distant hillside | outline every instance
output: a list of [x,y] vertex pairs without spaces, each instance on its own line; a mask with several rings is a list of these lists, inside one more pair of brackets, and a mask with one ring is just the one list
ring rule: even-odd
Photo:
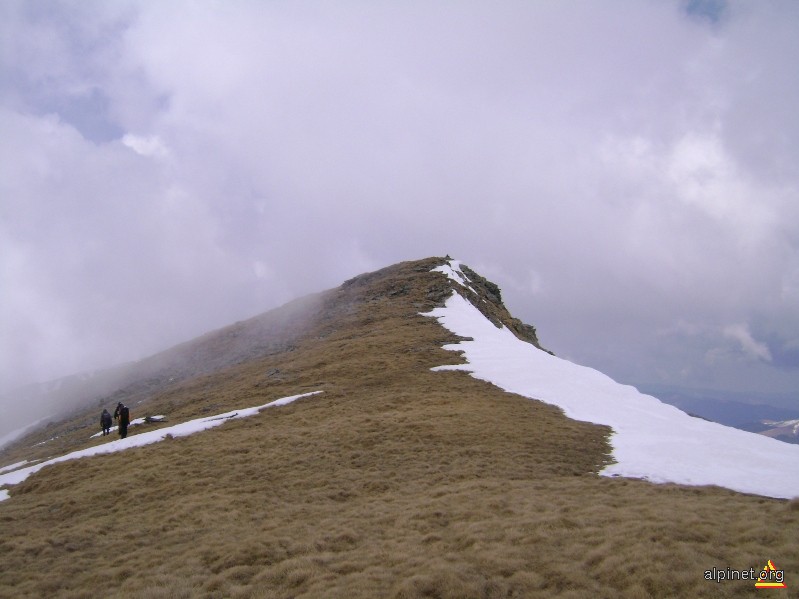
[[741,426],[740,428],[754,432],[788,443],[799,444],[799,419],[791,419],[793,420],[782,421],[764,420],[750,424],[748,428]]
[[[70,376],[40,385],[32,385],[18,390],[11,396],[15,403],[29,406],[29,421],[45,418],[50,422],[68,417],[71,411],[90,406],[115,405],[118,400],[134,405],[185,380],[213,373],[233,365],[287,350],[300,338],[317,325],[322,313],[320,307],[324,301],[324,294],[314,294],[292,302],[278,309],[209,333],[143,360],[100,371]],[[9,431],[0,428],[0,437]]]
[[[727,393],[720,391],[689,389],[671,386],[637,385],[640,390],[650,394],[690,414],[742,430],[758,433],[789,443],[799,443],[799,436],[789,427],[774,426],[782,422],[799,419],[799,410],[771,405],[763,402],[768,401],[787,403],[793,399],[782,395],[735,393]],[[751,402],[741,401],[746,399]]]
[[597,476],[611,461],[610,428],[570,419],[558,408],[508,392],[464,372],[430,369],[463,363],[463,357],[442,347],[462,340],[425,314],[441,306],[455,291],[493,322],[505,324],[527,347],[540,347],[534,328],[513,318],[502,304],[500,288],[471,271],[465,288],[434,269],[448,263],[440,257],[398,264],[353,278],[339,287],[201,337],[122,370],[118,381],[74,393],[85,406],[28,434],[0,452],[0,470],[109,443],[97,436],[99,408],[125,400],[137,418],[162,413],[167,420],[133,427],[130,438],[196,419],[262,406],[283,397],[323,392],[185,437],[172,436],[150,445],[48,466],[6,489],[11,497],[0,503],[0,597],[29,598],[338,598],[735,597],[753,591],[751,583],[706,581],[705,571],[715,566],[760,569],[769,558],[780,568],[799,563],[795,534],[799,520],[799,501],[776,500],[715,487],[686,486]]

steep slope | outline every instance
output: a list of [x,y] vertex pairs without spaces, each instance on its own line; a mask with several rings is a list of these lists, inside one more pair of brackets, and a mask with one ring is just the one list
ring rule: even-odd
[[[660,482],[675,482],[689,484],[715,484],[738,491],[755,493],[778,498],[799,498],[799,447],[780,444],[764,437],[693,417],[629,386],[619,384],[600,372],[549,355],[521,341],[508,328],[495,326],[471,303],[458,294],[453,294],[442,308],[438,308],[430,313],[452,332],[469,339],[446,347],[463,353],[467,365],[445,366],[436,370],[465,370],[506,390],[558,406],[571,418],[611,426],[614,464],[604,469],[602,474],[628,476]],[[459,286],[469,283],[457,262],[450,262],[445,273]]]
[[[0,461],[7,462],[23,456],[27,459],[38,459],[79,448],[83,442],[83,429],[96,426],[100,407],[114,407],[120,401],[134,408],[137,415],[180,409],[184,393],[171,393],[187,381],[194,381],[230,370],[237,365],[255,362],[268,356],[294,351],[300,341],[325,339],[337,327],[346,326],[358,306],[374,304],[379,298],[395,300],[409,293],[410,286],[402,281],[398,267],[390,267],[362,275],[344,283],[340,288],[298,299],[272,311],[209,333],[138,362],[87,375],[68,377],[43,386],[38,395],[20,401],[51,407],[53,413],[44,419],[45,425],[23,439],[0,449]],[[490,300],[479,302],[484,314],[495,323],[503,322],[522,338],[538,345],[534,328],[512,317],[502,303],[498,287],[472,272],[475,279],[474,288]],[[431,309],[442,302],[451,291],[446,283],[428,290],[424,306]],[[152,398],[165,395],[178,398],[176,402],[163,407],[151,402]],[[434,259],[416,264],[419,273],[425,272],[442,261]],[[283,376],[273,369],[258,379],[268,383]],[[195,413],[192,406],[186,410],[185,416]],[[40,448],[31,453],[30,445]],[[388,282],[386,288],[381,288],[381,282]],[[218,405],[212,404],[207,409],[216,409]]]
[[42,442],[54,437],[63,438],[66,433],[87,424],[84,420],[73,421],[75,413],[91,408],[93,414],[97,406],[115,405],[119,401],[132,406],[145,402],[151,397],[190,379],[213,374],[234,365],[288,350],[299,339],[306,335],[318,324],[316,320],[322,315],[323,294],[315,294],[294,301],[275,310],[212,332],[140,361],[121,365],[102,371],[70,376],[42,385],[35,385],[16,391],[13,399],[16,404],[30,405],[30,418],[54,424],[33,442]]
[[[752,584],[706,582],[703,572],[713,567],[761,568],[767,558],[782,568],[799,563],[794,535],[799,518],[799,504],[740,494],[716,487],[698,488],[597,476],[610,460],[609,428],[570,420],[559,409],[505,391],[461,372],[431,369],[463,360],[441,346],[464,341],[423,314],[443,305],[458,284],[433,269],[448,266],[442,258],[401,264],[353,279],[321,296],[319,307],[283,351],[252,357],[179,382],[141,398],[138,413],[166,413],[171,424],[315,390],[324,392],[205,432],[121,452],[48,466],[10,489],[11,498],[0,503],[0,596],[5,597],[466,597],[635,597],[656,596],[733,597]],[[87,439],[96,430],[95,411],[74,419],[60,442],[75,450],[104,441]],[[469,274],[475,304],[510,328],[515,321]],[[2,465],[37,455],[28,438],[3,457]],[[515,323],[518,336],[530,339],[532,330]]]

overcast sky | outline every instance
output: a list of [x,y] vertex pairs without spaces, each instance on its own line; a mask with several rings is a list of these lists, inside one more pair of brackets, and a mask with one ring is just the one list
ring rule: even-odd
[[799,2],[698,0],[466,2],[2,1],[0,11],[0,389],[134,359],[394,262],[450,253],[500,285],[510,311],[538,328],[541,342],[561,356],[599,369],[623,382],[790,393],[799,397]]

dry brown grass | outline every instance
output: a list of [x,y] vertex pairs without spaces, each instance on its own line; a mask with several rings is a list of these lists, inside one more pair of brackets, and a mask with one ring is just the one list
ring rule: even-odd
[[703,571],[715,567],[760,568],[768,558],[785,570],[790,594],[798,587],[797,503],[748,496],[716,488],[695,488],[598,477],[595,473],[607,460],[606,428],[568,420],[555,408],[509,394],[460,372],[430,372],[429,367],[458,360],[438,346],[452,338],[432,320],[415,315],[441,299],[441,282],[424,263],[407,265],[329,295],[325,313],[309,336],[290,351],[236,366],[214,376],[187,381],[151,399],[146,411],[169,413],[172,422],[219,410],[257,405],[282,396],[320,388],[326,393],[203,433],[121,453],[65,463],[45,469],[12,490],[12,498],[0,504],[0,597],[262,598],[321,597],[471,598],[516,597],[737,597],[757,594],[749,582],[706,583]]

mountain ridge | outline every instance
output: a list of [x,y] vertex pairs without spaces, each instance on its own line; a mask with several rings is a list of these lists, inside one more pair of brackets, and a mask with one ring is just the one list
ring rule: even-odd
[[[406,267],[415,273],[426,273],[447,262],[447,258],[432,258],[400,263],[350,278],[335,288],[307,295],[252,317],[211,331],[166,349],[146,358],[99,371],[92,375],[76,374],[41,385],[53,389],[48,398],[30,398],[31,403],[38,401],[53,413],[43,419],[44,428],[37,426],[0,448],[0,455],[17,456],[13,448],[31,437],[33,443],[47,442],[50,436],[64,434],[57,422],[68,421],[71,429],[87,426],[90,416],[84,416],[81,425],[72,422],[74,413],[122,402],[131,406],[139,406],[151,396],[161,394],[189,380],[202,378],[246,362],[291,350],[296,343],[311,336],[323,340],[334,331],[336,320],[351,315],[357,298],[369,303],[384,299],[398,298],[409,293],[408,283],[393,280],[396,274]],[[498,286],[469,269],[475,286],[484,302],[477,301],[477,293],[472,299],[485,316],[497,325],[507,326],[520,338],[544,350],[539,343],[535,328],[511,316],[501,300],[501,293]],[[444,282],[430,287],[423,302],[416,302],[416,307],[424,311],[442,305],[451,290]],[[274,379],[280,373],[272,373],[268,379]],[[71,449],[62,445],[61,452]],[[359,297],[368,288],[364,298]]]
[[[10,499],[1,502],[0,597],[84,597],[100,595],[146,599],[181,597],[387,597],[406,598],[439,597],[662,596],[731,597],[741,595],[741,585],[705,583],[702,572],[712,564],[761,568],[766,556],[779,566],[799,562],[794,536],[799,502],[771,499],[709,486],[694,487],[597,476],[611,460],[610,428],[566,418],[561,409],[504,390],[453,368],[468,368],[462,354],[442,347],[467,342],[425,314],[442,307],[459,286],[435,270],[450,261],[434,258],[398,264],[351,280],[324,297],[323,317],[282,351],[234,364],[166,387],[134,408],[134,416],[165,413],[172,424],[319,390],[324,392],[205,432],[115,453],[47,466],[10,489]],[[105,442],[87,437],[98,429],[96,406],[60,425],[65,437],[37,448],[42,457],[61,448],[96,446]],[[476,282],[474,301],[490,312],[495,306]],[[153,422],[141,431],[156,431],[167,424]],[[497,317],[506,327],[511,317],[498,310]]]

